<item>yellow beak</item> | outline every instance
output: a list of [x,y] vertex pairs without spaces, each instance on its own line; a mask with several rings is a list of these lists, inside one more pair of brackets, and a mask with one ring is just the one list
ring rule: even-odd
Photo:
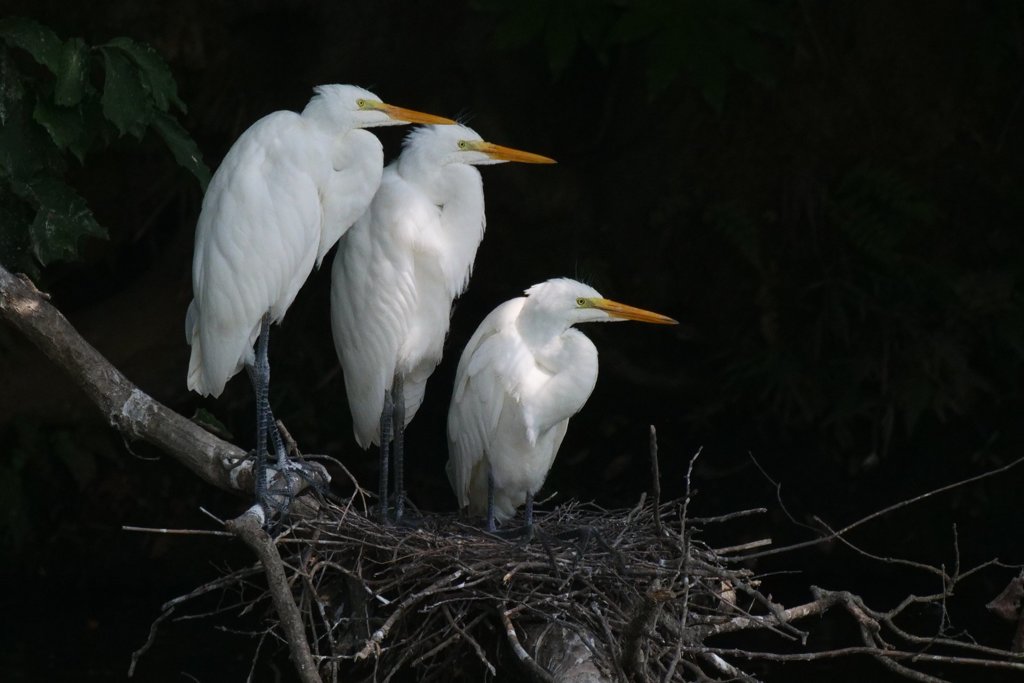
[[666,316],[650,311],[638,308],[607,299],[599,298],[591,300],[594,307],[609,313],[613,317],[655,324],[678,324],[678,321]]
[[503,146],[488,142],[474,142],[470,143],[474,149],[483,153],[494,159],[514,162],[538,164],[553,164],[557,163],[554,159],[544,156]]
[[412,123],[442,125],[451,125],[457,123],[454,120],[392,105],[384,103],[380,103],[373,107],[385,113],[392,119]]

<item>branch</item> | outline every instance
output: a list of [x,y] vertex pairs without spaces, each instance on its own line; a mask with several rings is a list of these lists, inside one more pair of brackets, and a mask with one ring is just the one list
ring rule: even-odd
[[[1024,455],[1005,465],[931,490],[914,497],[904,500],[876,511],[851,523],[840,529],[814,539],[768,550],[731,558],[735,561],[746,561],[823,544],[842,537],[852,530],[880,517],[928,498],[1005,472],[1024,462]],[[783,504],[780,496],[779,503]]]
[[524,666],[534,680],[544,683],[554,683],[554,679],[549,672],[536,663],[521,644],[516,633],[515,626],[511,621],[507,610],[499,609],[498,613],[505,631],[505,635],[517,658]]
[[264,521],[261,506],[255,505],[236,519],[227,521],[225,526],[239,537],[255,552],[264,568],[268,585],[275,608],[286,636],[294,666],[303,683],[321,683],[321,679],[313,659],[306,636],[302,616],[293,598],[291,588],[286,577],[282,560],[275,544],[263,528]]
[[53,362],[67,373],[97,407],[111,426],[130,439],[141,439],[153,444],[183,464],[207,482],[227,491],[252,491],[252,471],[244,451],[218,438],[145,394],[114,367],[94,348],[82,338],[69,322],[26,277],[13,275],[0,265],[0,316],[20,331]]

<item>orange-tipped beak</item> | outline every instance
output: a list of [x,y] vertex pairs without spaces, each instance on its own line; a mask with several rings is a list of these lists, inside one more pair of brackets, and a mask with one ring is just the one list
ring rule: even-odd
[[673,325],[679,323],[675,319],[650,311],[623,304],[618,302],[601,298],[599,299],[592,299],[593,306],[608,313],[614,317],[619,318],[655,324],[668,324]]
[[411,123],[442,125],[451,125],[457,123],[454,120],[392,105],[382,103],[377,108],[387,114],[391,119]]
[[554,159],[544,156],[499,145],[487,142],[476,142],[473,145],[476,150],[486,154],[490,157],[498,160],[524,163],[539,164],[553,164],[557,163]]

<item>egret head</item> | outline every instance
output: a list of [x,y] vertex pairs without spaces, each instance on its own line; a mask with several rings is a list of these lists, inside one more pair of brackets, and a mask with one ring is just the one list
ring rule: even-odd
[[678,324],[676,320],[660,314],[626,305],[604,298],[590,286],[568,278],[557,278],[535,285],[526,290],[528,306],[551,317],[567,321],[569,325],[588,322],[612,322],[630,320],[658,324]]
[[331,128],[340,130],[415,123],[443,125],[454,124],[453,120],[391,105],[383,102],[373,93],[357,86],[340,84],[330,84],[314,87],[315,94],[306,107],[303,114],[320,120]]
[[426,162],[440,166],[453,163],[473,165],[484,165],[513,162],[540,164],[552,164],[556,161],[544,156],[506,147],[485,141],[472,129],[463,125],[429,126],[415,129],[406,137],[405,149],[420,156]]

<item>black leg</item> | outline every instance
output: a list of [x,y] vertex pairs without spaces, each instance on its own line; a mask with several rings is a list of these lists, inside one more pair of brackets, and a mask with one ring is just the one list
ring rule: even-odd
[[[269,434],[269,438],[274,448],[277,460],[277,469],[285,469],[289,462],[286,450],[280,432],[277,427],[269,402],[269,362],[268,357],[262,365],[262,369],[257,369],[261,364],[258,357],[255,365],[246,365],[247,372],[258,402],[262,384],[266,387],[267,399],[265,403],[265,414],[262,418],[262,424],[260,415],[257,416],[257,425],[264,424],[265,434]],[[257,345],[257,356],[260,352],[258,340]],[[265,448],[267,436],[265,436],[263,442]]]
[[488,487],[487,496],[487,530],[491,532],[496,531],[494,508],[494,480],[489,466],[488,465],[487,483]]
[[266,446],[267,424],[269,417],[269,404],[268,400],[269,386],[269,366],[267,356],[267,352],[269,337],[269,316],[264,314],[261,324],[260,332],[257,342],[255,364],[249,375],[253,380],[256,397],[256,443],[254,477],[255,475],[254,491],[257,501],[263,504],[267,495],[267,484],[266,480],[267,458]]
[[383,523],[387,523],[388,497],[389,453],[390,442],[392,437],[393,404],[390,390],[385,390],[383,406],[380,421],[380,461],[379,484],[379,510],[380,518]]
[[532,539],[534,530],[533,521],[533,503],[534,501],[533,494],[528,492],[526,495],[526,499],[524,521],[524,530],[527,541]]
[[268,394],[267,409],[267,419],[268,429],[277,457],[277,468],[280,470],[286,469],[290,462],[274,417],[269,405],[269,396]]
[[394,474],[395,509],[395,522],[401,521],[404,511],[404,464],[403,460],[404,448],[405,406],[403,380],[401,374],[396,374],[394,379],[392,392],[393,408],[393,448]]

